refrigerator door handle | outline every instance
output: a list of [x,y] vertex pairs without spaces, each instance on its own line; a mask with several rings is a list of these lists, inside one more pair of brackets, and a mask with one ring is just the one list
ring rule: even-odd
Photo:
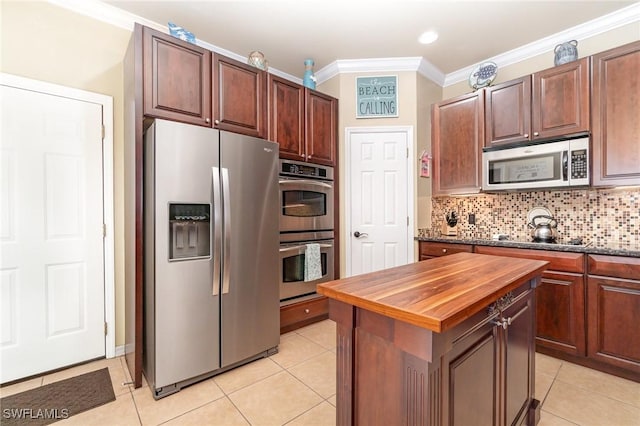
[[212,178],[213,200],[213,216],[214,220],[213,235],[213,263],[212,286],[212,295],[217,296],[220,291],[221,246],[222,221],[221,210],[221,203],[220,182],[219,169],[216,167],[212,167]]
[[223,289],[222,293],[225,294],[229,292],[230,278],[230,261],[231,239],[231,227],[230,220],[231,216],[230,209],[231,199],[230,201],[229,178],[229,172],[227,168],[222,168],[222,185],[223,195],[224,217],[223,221],[224,223],[224,247],[223,254],[224,252],[223,271]]

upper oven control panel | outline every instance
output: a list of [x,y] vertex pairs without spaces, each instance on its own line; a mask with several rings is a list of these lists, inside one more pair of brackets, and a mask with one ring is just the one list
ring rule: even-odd
[[304,178],[311,178],[325,180],[334,180],[333,167],[317,165],[289,160],[280,160],[280,170],[279,172],[281,176],[292,176]]

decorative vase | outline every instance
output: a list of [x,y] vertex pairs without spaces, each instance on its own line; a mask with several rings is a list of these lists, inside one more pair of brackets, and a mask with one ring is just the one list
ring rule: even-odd
[[314,63],[313,59],[306,59],[304,62],[305,68],[305,72],[303,78],[303,85],[311,89],[316,89],[316,79],[313,73],[313,69]]
[[574,61],[578,59],[578,55],[577,46],[578,42],[576,40],[573,40],[557,45],[554,50],[555,55],[554,60],[554,65],[558,66],[559,65]]
[[254,51],[249,54],[248,59],[248,63],[253,66],[262,70],[267,71],[268,67],[268,62],[265,58],[262,52],[258,51]]

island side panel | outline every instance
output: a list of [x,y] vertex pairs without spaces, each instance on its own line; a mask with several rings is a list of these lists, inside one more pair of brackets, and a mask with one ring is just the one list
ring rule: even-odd
[[337,346],[336,371],[337,378],[336,385],[336,398],[337,402],[336,415],[336,425],[353,425],[353,388],[354,355],[355,315],[356,315],[354,306],[333,299],[329,299],[329,317],[337,324],[336,331]]

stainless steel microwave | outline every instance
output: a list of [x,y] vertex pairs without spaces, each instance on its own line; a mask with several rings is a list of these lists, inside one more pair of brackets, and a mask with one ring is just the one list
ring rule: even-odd
[[482,189],[487,192],[507,190],[525,190],[570,187],[589,186],[590,180],[589,136],[573,139],[500,149],[485,148],[482,155]]

